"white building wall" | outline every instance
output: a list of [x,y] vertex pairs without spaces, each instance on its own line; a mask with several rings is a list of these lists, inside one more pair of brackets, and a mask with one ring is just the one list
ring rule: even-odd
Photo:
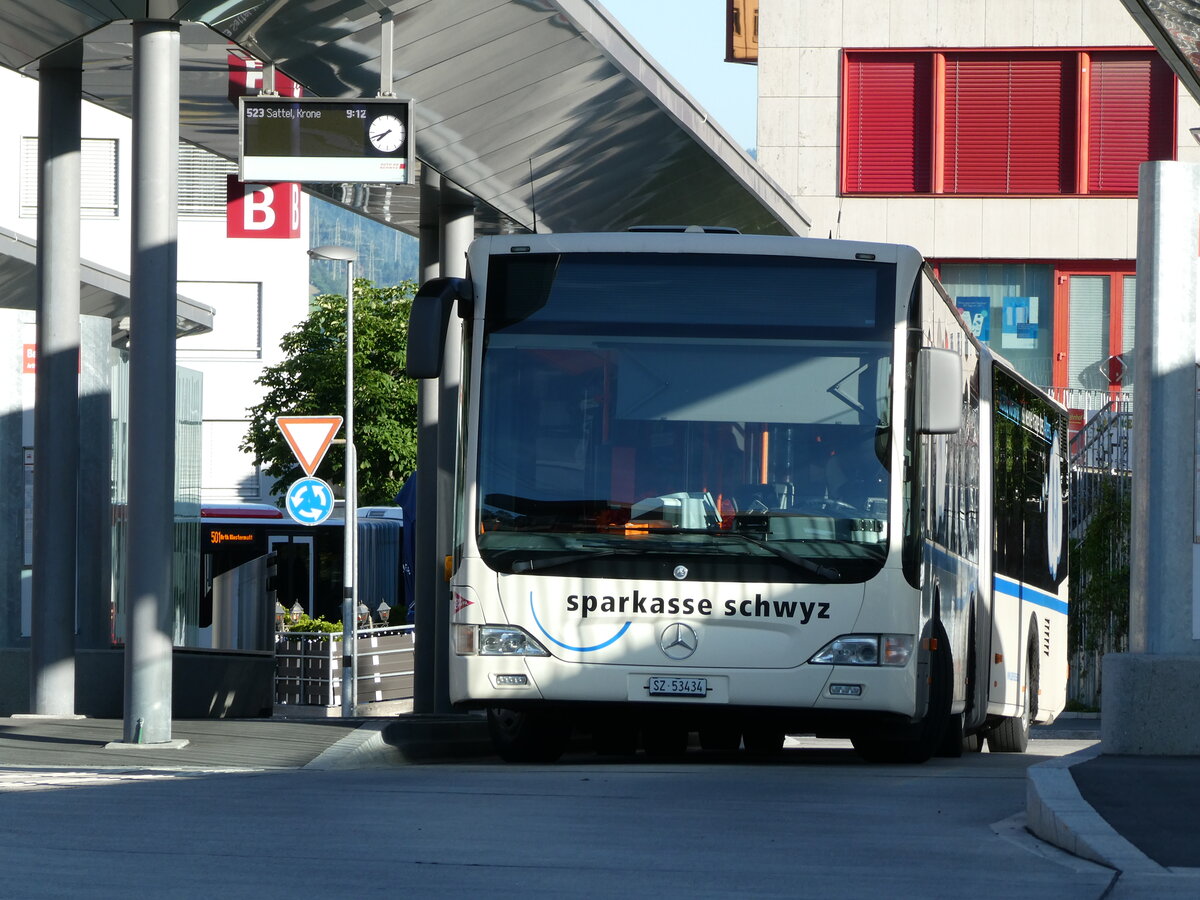
[[[811,235],[906,243],[935,258],[1135,259],[1136,255],[1136,199],[1080,198],[838,197],[841,51],[845,48],[1089,47],[1150,47],[1150,41],[1118,0],[796,0],[760,0],[758,160],[765,169],[812,217]],[[1188,130],[1200,124],[1200,106],[1180,88],[1178,124],[1178,160],[1200,162],[1200,150]]]
[[[245,434],[249,407],[261,400],[262,390],[253,383],[265,366],[280,362],[279,339],[308,314],[308,197],[301,195],[300,236],[295,239],[226,239],[224,219],[179,219],[177,261],[180,294],[216,308],[213,334],[178,341],[177,364],[204,373],[204,473],[202,503],[268,500],[271,479],[260,476],[250,457],[236,449]],[[126,117],[85,102],[82,111],[82,137],[118,139],[118,216],[81,220],[81,256],[88,261],[129,276],[132,172],[131,123]],[[7,126],[0,131],[0,171],[11,173],[0,193],[0,226],[36,239],[37,217],[22,215],[19,179],[11,176],[21,171],[22,137],[37,136],[37,81],[0,68],[0,89],[5,97]],[[256,306],[248,313],[246,303]]]

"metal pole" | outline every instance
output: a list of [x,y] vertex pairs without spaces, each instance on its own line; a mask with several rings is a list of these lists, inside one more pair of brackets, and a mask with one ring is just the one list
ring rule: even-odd
[[124,741],[128,743],[166,743],[171,741],[172,656],[172,562],[174,519],[175,426],[175,299],[177,291],[177,155],[179,91],[179,22],[160,20],[134,20],[133,115],[133,213],[132,217],[128,552],[128,608],[126,618]]
[[346,329],[346,347],[345,454],[344,547],[342,716],[349,717],[355,716],[357,697],[356,683],[357,667],[356,628],[357,606],[356,589],[357,577],[357,534],[356,521],[357,463],[354,445],[353,400],[354,383],[353,290],[353,260],[347,260]]
[[[435,595],[441,568],[435,565],[437,517],[437,451],[438,385],[436,379],[420,379],[418,383],[418,425],[416,525],[414,579],[416,627],[414,637],[414,713],[431,713],[435,711],[435,658],[437,654],[435,619]],[[420,282],[424,282],[441,275],[439,210],[440,174],[423,164],[421,173],[419,226]]]
[[[434,616],[435,637],[434,712],[448,712],[452,709],[449,692],[450,619],[449,587],[444,574],[444,562],[453,552],[455,543],[453,510],[456,501],[455,480],[458,452],[459,401],[462,360],[462,326],[456,312],[452,312],[447,330],[443,367],[439,385],[437,432],[437,543],[435,575],[436,581]],[[474,201],[470,195],[443,179],[440,195],[440,233],[441,269],[444,276],[464,277],[466,273],[466,254],[474,234]]]
[[36,715],[69,716],[74,715],[78,485],[79,455],[80,276],[79,251],[81,64],[78,59],[66,59],[61,65],[45,62],[40,67],[38,163],[37,367],[35,375],[32,623],[31,640],[31,710]]

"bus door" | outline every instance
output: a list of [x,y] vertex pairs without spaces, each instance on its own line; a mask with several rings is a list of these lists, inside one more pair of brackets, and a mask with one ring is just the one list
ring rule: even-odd
[[276,552],[276,589],[278,602],[290,611],[297,602],[309,617],[314,617],[315,558],[313,537],[304,535],[268,534],[268,552]]
[[1031,455],[1027,450],[1027,435],[1021,426],[1004,415],[995,415],[994,515],[995,519],[994,568],[989,689],[989,703],[1014,704],[1021,702],[1020,675],[1024,654],[1022,645],[1023,587],[1027,577],[1024,550],[1028,542],[1027,525],[1032,472],[1027,471]]
[[1059,517],[1054,515],[1060,502],[1057,472],[1050,472],[1049,444],[1027,429],[1003,418],[998,418],[995,514],[996,522],[995,586],[993,615],[991,701],[1012,704],[1023,703],[1029,640],[1028,628],[1030,609],[1036,607],[1047,583],[1053,581],[1061,564],[1061,548],[1055,543],[1061,536]]

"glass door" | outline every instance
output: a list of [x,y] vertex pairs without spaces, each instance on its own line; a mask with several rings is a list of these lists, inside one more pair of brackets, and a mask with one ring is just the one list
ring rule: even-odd
[[[1060,364],[1058,383],[1088,398],[1085,406],[1099,408],[1111,399],[1108,395],[1132,390],[1136,278],[1133,273],[1109,264],[1091,266],[1089,271],[1065,271],[1060,274],[1061,283],[1065,281],[1068,316],[1065,342],[1055,347]],[[1081,397],[1077,395],[1072,405],[1078,405]]]
[[310,618],[314,615],[313,601],[315,580],[314,551],[314,538],[310,536],[286,535],[268,535],[268,551],[276,552],[276,586],[277,600],[289,612],[297,602]]

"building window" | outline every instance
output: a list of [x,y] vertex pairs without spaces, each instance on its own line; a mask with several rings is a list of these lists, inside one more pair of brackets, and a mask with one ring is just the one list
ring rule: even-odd
[[179,359],[262,359],[262,285],[257,282],[226,282],[182,281],[178,282],[178,292],[188,298],[212,307],[214,311],[214,326],[212,332],[179,338],[176,343]]
[[891,193],[925,193],[931,190],[930,173],[930,149],[931,129],[930,104],[923,99],[930,83],[931,54],[913,53],[872,57],[871,64],[850,65],[847,69],[844,146],[846,150],[844,178],[847,191]]
[[[85,218],[110,218],[118,216],[118,140],[104,138],[83,138],[81,142],[80,163],[80,215]],[[20,217],[36,219],[38,188],[38,137],[22,137]]]
[[842,192],[847,193],[978,195],[982,196],[1083,194],[1136,195],[1138,164],[1151,159],[1173,159],[1175,150],[1175,78],[1165,63],[1152,50],[1005,51],[846,51],[844,58],[843,153]]
[[1073,261],[1012,263],[942,262],[938,267],[939,276],[949,295],[978,338],[1011,361],[1018,371],[1036,385],[1056,390],[1075,405],[1100,408],[1106,395],[1132,389],[1136,275],[1133,261]]
[[943,263],[939,268],[939,275],[951,299],[968,320],[976,337],[1006,357],[1022,375],[1038,386],[1051,386],[1054,345],[1054,265],[1042,263]]
[[1073,155],[1063,152],[1074,124],[1074,107],[1069,101],[1071,72],[1066,59],[1053,55],[1025,55],[1015,58],[955,54],[945,59],[943,191],[952,194],[1053,194],[1073,192]]
[[237,173],[237,164],[205,149],[186,142],[179,142],[178,194],[178,207],[180,218],[225,218],[227,205],[227,173]]

